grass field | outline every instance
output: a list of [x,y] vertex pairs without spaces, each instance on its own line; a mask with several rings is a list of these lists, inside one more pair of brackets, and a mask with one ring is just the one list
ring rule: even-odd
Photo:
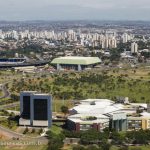
[[[27,146],[23,145],[22,146],[20,145],[18,146],[12,145],[8,146],[2,146],[1,145],[0,150],[11,150],[9,149],[16,150],[36,150],[34,149],[39,150],[46,150],[47,148],[47,146],[45,145],[40,145],[36,146],[32,145]],[[150,146],[135,146],[137,147],[133,146],[131,146],[130,145],[129,150],[135,149],[136,150],[135,148],[137,148],[138,150],[138,148],[142,150],[150,150]],[[64,146],[63,150],[72,150],[72,147],[70,146]],[[119,147],[113,146],[112,146],[110,150],[119,150]]]
[[100,69],[83,72],[80,73],[76,72],[62,72],[58,74],[53,74],[55,75],[48,74],[44,77],[40,76],[36,77],[34,75],[30,75],[26,78],[22,78],[22,73],[15,73],[11,71],[0,71],[0,83],[3,83],[9,81],[8,86],[11,93],[18,94],[20,93],[20,91],[36,90],[40,92],[48,93],[52,94],[53,98],[53,111],[60,111],[60,106],[65,105],[69,107],[69,108],[73,106],[72,100],[77,100],[91,98],[105,98],[109,99],[116,100],[116,97],[129,97],[130,102],[150,102],[149,92],[150,90],[150,67],[138,67],[140,68],[108,69],[104,70]]
[[0,150],[11,150],[9,149],[14,150],[46,150],[47,148],[47,146],[45,145],[32,146],[30,145],[31,146],[26,146],[22,145],[21,147],[21,145],[17,146],[9,145],[11,146],[0,146]]
[[44,77],[31,77],[23,79],[19,79],[12,82],[10,86],[10,91],[13,93],[18,94],[22,91],[35,90],[45,93],[50,93],[53,97],[53,111],[60,111],[60,106],[65,105],[69,107],[73,107],[72,100],[77,100],[91,98],[105,98],[113,100],[116,100],[116,97],[129,97],[130,102],[150,102],[149,92],[150,90],[150,67],[141,67],[139,68],[112,69],[106,70],[98,70],[82,72],[78,73],[79,72],[72,72],[62,73],[51,75],[50,74]]
[[4,94],[2,90],[0,88],[0,96],[4,96],[2,95]]
[[129,78],[136,79],[141,79],[142,78],[144,80],[149,80],[150,78],[150,67],[141,67],[139,68],[135,69],[137,68],[132,68],[118,69],[113,69],[109,71],[109,73],[110,75],[119,76],[122,74],[127,74]]
[[53,100],[52,105],[53,103],[52,108],[53,112],[57,112],[60,111],[62,105],[65,105],[69,107],[70,109],[73,105],[73,104],[71,100],[60,100],[53,98]]
[[0,121],[0,125],[6,128],[10,129],[14,131],[17,129],[17,122],[15,121],[9,120],[6,118],[2,118],[1,116]]
[[[139,147],[140,150],[150,150],[150,146],[149,145],[147,146],[131,146],[130,145],[129,150],[135,150],[133,149],[137,150],[134,148],[138,148],[137,149],[138,150]],[[110,150],[119,150],[119,147],[113,146],[112,146]]]
[[52,127],[50,129],[52,132],[58,135],[61,133],[62,130],[63,129],[53,123]]
[[[47,146],[45,145],[31,146],[32,145],[28,146],[14,146],[10,145],[12,146],[2,146],[1,145],[0,150],[11,150],[9,149],[14,150],[36,150],[34,149],[39,150],[46,150],[47,148]],[[150,146],[138,146],[136,147],[129,147],[129,150],[132,150],[134,148],[140,148],[142,150],[150,150]],[[63,150],[72,150],[71,146],[65,146]],[[119,147],[113,146],[112,146],[110,150],[119,150]]]
[[0,84],[5,83],[9,81],[12,81],[14,79],[18,79],[22,78],[22,73],[13,72],[9,70],[3,71],[4,70],[0,70]]

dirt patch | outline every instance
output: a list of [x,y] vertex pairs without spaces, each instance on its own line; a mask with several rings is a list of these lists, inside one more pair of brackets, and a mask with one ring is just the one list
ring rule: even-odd
[[23,133],[23,132],[25,129],[25,127],[19,127],[14,131],[18,133]]
[[18,149],[16,150],[22,150],[23,148],[23,150],[27,147],[25,146],[20,146],[8,145],[10,146],[5,146],[5,149],[9,149],[7,150],[13,149],[11,150],[16,149],[14,150]]
[[8,140],[9,138],[3,134],[0,134],[0,140]]

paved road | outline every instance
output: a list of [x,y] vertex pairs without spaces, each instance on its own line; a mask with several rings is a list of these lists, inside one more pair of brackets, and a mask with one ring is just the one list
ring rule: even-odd
[[0,133],[5,135],[10,138],[16,137],[14,138],[22,137],[22,135],[20,134],[18,134],[5,128],[1,126],[0,127]]
[[[20,134],[11,130],[8,129],[1,126],[0,127],[0,133],[4,135],[5,135],[11,139],[14,138],[19,138],[19,140],[23,141],[38,142],[38,143],[40,142],[42,144],[46,144],[48,143],[48,139],[45,137],[40,137],[42,136],[37,137],[33,137],[25,136],[24,134]],[[2,94],[4,95],[0,97],[0,99],[5,98],[10,96],[10,94],[8,90],[7,91],[5,84],[7,83],[3,83],[0,88],[1,88],[4,94]],[[19,104],[19,102],[15,102],[13,103],[7,104],[0,106],[0,110],[5,109],[7,109],[18,106]],[[13,81],[9,81],[7,82],[11,82]],[[34,76],[33,78],[35,78]]]
[[[45,137],[40,137],[42,136],[36,137],[32,137],[26,136],[23,134],[18,133],[8,129],[1,126],[0,127],[0,133],[4,135],[5,135],[11,139],[14,138],[19,138],[19,140],[26,141],[34,142],[38,142],[38,143],[40,142],[42,144],[46,144],[48,143],[48,139]],[[19,105],[19,102],[15,102],[15,103],[8,104],[1,106],[0,105],[0,110],[9,108],[14,107]]]
[[[10,97],[10,93],[7,89],[5,85],[6,83],[5,84],[1,84],[0,87],[1,91],[2,89],[3,94],[4,95],[0,97],[0,99],[1,99],[5,98]],[[15,107],[20,104],[18,103],[20,102],[16,102],[12,103],[3,105],[0,106],[0,110],[10,108]]]
[[15,102],[13,103],[7,104],[0,106],[0,110],[7,109],[15,107],[19,105],[19,102]]
[[1,87],[0,87],[3,93],[3,96],[0,97],[0,99],[10,97],[10,94],[5,85],[6,84],[1,84]]
[[0,68],[8,68],[19,67],[32,66],[43,66],[49,63],[49,61],[39,61],[37,62],[28,63],[18,64],[10,64],[6,65],[8,64],[2,65],[0,65]]
[[47,144],[48,143],[48,139],[45,137],[40,137],[42,136],[37,137],[33,137],[27,136],[23,134],[18,133],[11,130],[5,128],[1,126],[0,127],[0,133],[6,136],[7,137],[9,137],[9,139],[14,139],[12,138],[18,139],[19,137],[19,140],[25,141],[29,141],[40,142],[42,144]]

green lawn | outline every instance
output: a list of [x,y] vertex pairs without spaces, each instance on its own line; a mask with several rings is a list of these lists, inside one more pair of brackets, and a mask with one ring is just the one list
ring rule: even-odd
[[[39,145],[37,146],[2,146],[1,145],[0,150],[11,150],[9,149],[16,150],[36,150],[34,149],[39,150],[46,150],[47,146],[45,145]],[[150,146],[140,146],[136,147],[136,148],[141,148],[141,150],[150,150]],[[110,150],[119,150],[119,147],[113,146],[112,146]],[[69,147],[64,147],[64,150],[70,150],[73,148]],[[133,148],[135,148],[135,147],[130,147],[129,149],[131,150]]]
[[50,129],[53,133],[57,134],[57,135],[61,133],[62,129],[61,126],[60,128],[58,124],[58,126],[54,124],[53,124],[51,128]]
[[[149,145],[147,146],[135,146],[137,147],[133,146],[131,146],[130,145],[129,150],[132,150],[132,148],[141,148],[141,150],[150,150],[150,146]],[[119,150],[119,147],[113,146],[112,146],[110,150]]]
[[13,82],[9,85],[11,93],[18,94],[22,91],[36,90],[39,91],[52,94],[53,98],[53,111],[59,112],[62,105],[67,105],[70,109],[73,105],[71,100],[78,100],[90,98],[105,98],[109,99],[114,100],[118,97],[129,97],[130,102],[150,102],[149,92],[150,90],[150,68],[141,67],[137,69],[125,68],[127,69],[111,69],[106,72],[106,71],[98,69],[86,72],[74,73],[73,72],[61,73],[58,75],[48,75],[45,77],[31,77],[23,79],[19,78]]
[[17,122],[12,120],[9,121],[7,118],[0,118],[0,125],[6,128],[10,129],[14,131],[17,129]]
[[0,88],[0,96],[3,96],[4,94],[2,90]]
[[68,106],[70,109],[73,105],[72,102],[69,100],[60,100],[53,98],[52,104],[52,108],[53,112],[60,112],[61,110],[61,106],[64,105]]
[[5,71],[1,70],[0,73],[0,83],[4,83],[10,81],[14,79],[18,79],[22,77],[22,73],[20,73],[9,71]]
[[[137,146],[137,148],[141,148],[143,150],[150,150],[150,146]],[[131,149],[135,147],[133,147],[133,146],[129,148]]]

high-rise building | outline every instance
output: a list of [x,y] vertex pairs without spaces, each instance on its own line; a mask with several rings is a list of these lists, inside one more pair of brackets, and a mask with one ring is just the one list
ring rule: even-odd
[[102,49],[115,48],[117,47],[117,41],[115,37],[114,36],[112,37],[104,36],[106,37],[103,37],[100,43],[101,43],[102,47]]
[[138,44],[134,42],[132,43],[131,44],[131,53],[137,53],[138,51]]
[[48,94],[40,94],[35,91],[30,91],[26,92],[21,92],[20,97],[20,118],[19,123],[20,125],[29,126],[35,126],[50,127],[52,124],[52,97]]
[[109,46],[109,41],[108,37],[105,37],[103,41],[102,42],[102,47],[103,49],[107,49]]
[[122,41],[123,43],[127,43],[128,41],[128,34],[126,33],[125,32],[122,36]]
[[113,37],[109,39],[109,48],[116,48],[117,46],[117,41],[115,37]]
[[127,43],[127,42],[132,40],[133,38],[134,40],[134,36],[131,34],[124,33],[122,36],[122,41],[123,43]]

